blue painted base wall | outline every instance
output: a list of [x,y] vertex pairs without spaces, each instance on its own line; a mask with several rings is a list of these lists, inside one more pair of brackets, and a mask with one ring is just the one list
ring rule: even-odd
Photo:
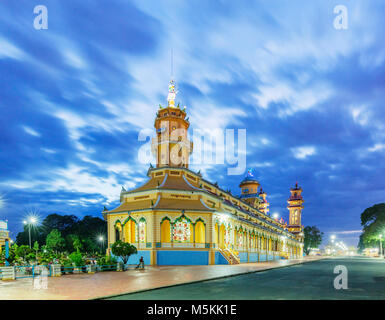
[[260,254],[260,260],[258,261],[262,262],[267,261],[266,258],[266,254]]
[[249,253],[249,262],[258,262],[258,254],[256,253]]
[[223,256],[220,252],[215,252],[215,264],[223,265],[227,265],[229,264],[228,262]]
[[241,263],[246,262],[248,262],[247,253],[248,252],[239,252],[239,256],[240,260]]
[[181,251],[157,251],[157,265],[208,265],[208,251]]
[[[151,264],[150,251],[148,250],[140,250],[135,254],[130,256],[128,261],[127,264],[137,265],[139,262],[140,257],[144,256],[143,257],[145,266],[146,265],[150,265]],[[117,261],[122,261],[121,258],[115,257],[119,260]],[[113,256],[114,256],[112,253],[110,254]]]

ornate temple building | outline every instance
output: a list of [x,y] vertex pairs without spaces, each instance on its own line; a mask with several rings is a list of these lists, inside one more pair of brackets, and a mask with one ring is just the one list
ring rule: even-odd
[[0,252],[1,252],[3,247],[5,244],[5,242],[10,240],[9,235],[8,225],[7,221],[0,220]]
[[269,214],[269,205],[266,194],[250,170],[240,185],[240,196],[235,196],[221,188],[216,184],[204,179],[200,173],[189,170],[189,157],[193,149],[193,144],[187,139],[187,132],[190,124],[185,110],[175,105],[176,85],[170,81],[167,107],[159,106],[155,121],[156,136],[152,142],[152,149],[157,161],[156,167],[150,167],[147,173],[148,181],[143,185],[133,190],[126,191],[123,187],[120,196],[120,206],[111,210],[105,209],[102,214],[108,223],[108,252],[116,239],[131,243],[137,247],[138,254],[130,257],[129,263],[137,263],[142,256],[146,264],[157,265],[187,265],[232,264],[248,262],[259,262],[280,259],[300,258],[303,254],[303,238],[301,216],[303,200],[301,194],[302,190],[297,184],[291,190],[291,195],[288,201],[289,217],[289,226],[282,220],[274,219]]

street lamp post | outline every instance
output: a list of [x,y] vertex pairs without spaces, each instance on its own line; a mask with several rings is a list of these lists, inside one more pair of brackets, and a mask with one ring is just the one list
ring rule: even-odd
[[104,241],[104,237],[103,236],[99,236],[98,240],[100,241],[101,245],[101,250],[103,253]]
[[26,225],[28,225],[29,237],[29,244],[30,248],[32,248],[31,241],[31,225],[34,225],[37,221],[38,220],[34,217],[30,217],[28,220],[24,220],[23,223]]
[[380,258],[384,257],[383,256],[382,249],[382,234],[379,235],[380,241]]

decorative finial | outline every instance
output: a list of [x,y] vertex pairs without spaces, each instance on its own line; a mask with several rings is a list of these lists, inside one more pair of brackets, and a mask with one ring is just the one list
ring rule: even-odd
[[108,211],[108,209],[106,207],[105,205],[103,211]]
[[126,192],[126,188],[125,190],[124,186],[122,186],[121,192]]
[[169,86],[169,91],[167,99],[168,103],[168,107],[172,107],[175,108],[175,99],[176,95],[178,92],[175,87],[175,83],[174,80],[171,80]]

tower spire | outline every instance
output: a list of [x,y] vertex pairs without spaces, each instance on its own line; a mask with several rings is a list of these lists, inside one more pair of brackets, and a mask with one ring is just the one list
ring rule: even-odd
[[188,169],[189,157],[193,149],[193,143],[188,140],[187,132],[190,124],[186,115],[185,109],[180,109],[179,106],[175,106],[175,97],[177,93],[174,80],[171,80],[169,84],[169,92],[167,97],[168,103],[167,108],[160,108],[157,113],[154,126],[155,126],[157,135],[152,142],[152,151],[157,159],[157,168],[166,166],[173,167],[184,167]]

